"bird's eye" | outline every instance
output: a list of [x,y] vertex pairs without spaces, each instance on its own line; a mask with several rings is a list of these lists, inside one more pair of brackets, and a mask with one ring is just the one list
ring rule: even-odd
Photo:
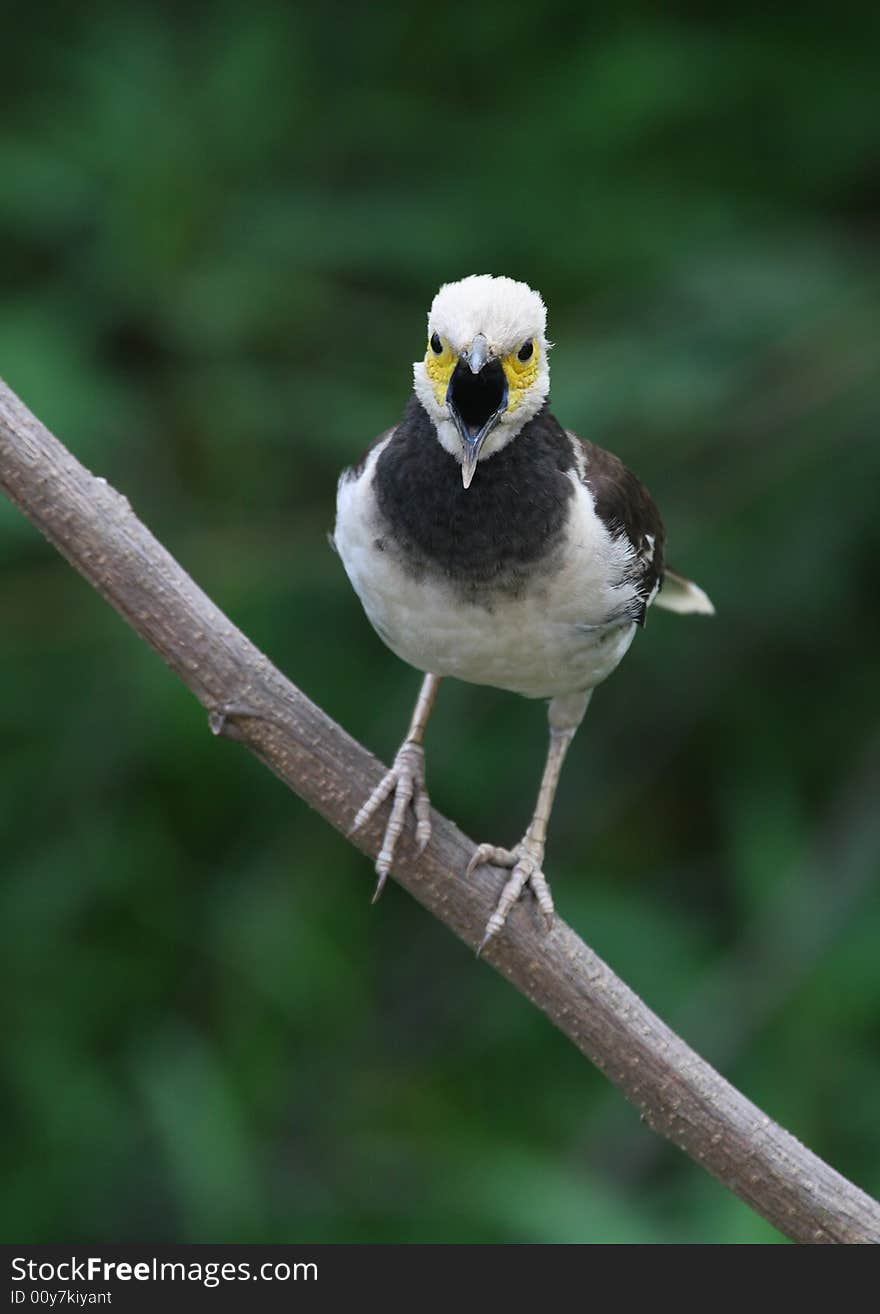
[[533,342],[530,338],[522,345],[517,354],[518,360],[524,363],[530,360],[533,354],[534,347]]
[[438,355],[442,354],[443,346],[440,338],[436,331],[431,335],[430,345],[434,353]]

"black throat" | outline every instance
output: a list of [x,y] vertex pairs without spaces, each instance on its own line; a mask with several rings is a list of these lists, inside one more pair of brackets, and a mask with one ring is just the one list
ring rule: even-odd
[[471,597],[491,589],[517,592],[532,568],[551,559],[560,543],[573,486],[566,473],[575,465],[570,441],[546,404],[500,452],[480,461],[469,490],[463,489],[460,463],[440,445],[433,423],[416,397],[412,396],[403,419],[377,462],[373,480],[384,533],[397,547],[407,568],[416,576],[429,572],[443,574]]

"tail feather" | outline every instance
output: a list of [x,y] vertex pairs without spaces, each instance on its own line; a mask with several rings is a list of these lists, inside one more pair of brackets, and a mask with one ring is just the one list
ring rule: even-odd
[[707,594],[698,585],[673,571],[666,569],[663,586],[654,602],[657,607],[681,614],[692,614],[715,615],[715,609]]

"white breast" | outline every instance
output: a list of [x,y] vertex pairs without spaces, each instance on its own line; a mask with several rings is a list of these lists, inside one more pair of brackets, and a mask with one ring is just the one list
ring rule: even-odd
[[388,439],[373,449],[359,477],[340,480],[334,540],[347,573],[375,630],[397,656],[420,670],[541,698],[594,687],[611,673],[627,651],[637,627],[630,621],[617,621],[636,592],[624,579],[631,552],[624,540],[613,539],[595,512],[591,494],[572,471],[574,491],[564,545],[555,571],[537,569],[519,593],[492,593],[475,602],[441,574],[414,576],[379,517],[372,488],[373,470]]

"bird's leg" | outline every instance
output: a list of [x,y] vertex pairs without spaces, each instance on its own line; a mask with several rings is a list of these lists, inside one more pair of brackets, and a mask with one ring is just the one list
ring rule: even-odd
[[375,865],[378,881],[372,902],[377,900],[382,891],[393,860],[397,843],[403,830],[407,809],[412,804],[416,819],[416,838],[420,854],[425,849],[431,836],[430,801],[425,784],[423,737],[436,697],[441,677],[427,673],[422,685],[407,735],[397,753],[392,767],[357,813],[351,829],[352,833],[365,825],[389,796],[393,794],[391,813],[385,829],[382,845]]
[[533,817],[523,839],[511,850],[486,843],[478,845],[466,870],[469,877],[479,865],[490,864],[513,869],[486,928],[478,953],[482,952],[491,939],[501,930],[511,909],[521,895],[526,885],[530,885],[543,915],[547,930],[552,927],[554,908],[549,885],[542,871],[546,841],[547,827],[563,762],[575,730],[551,730],[547,759]]
[[541,910],[548,930],[552,927],[554,908],[550,888],[542,870],[549,820],[562,767],[567,751],[585,711],[591,694],[587,692],[555,698],[549,708],[550,738],[546,762],[533,817],[523,839],[511,851],[486,843],[477,847],[468,865],[468,877],[479,865],[488,864],[512,868],[511,875],[504,887],[495,910],[490,918],[478,950],[478,955],[503,927],[510,911],[521,895],[526,885],[530,886]]

